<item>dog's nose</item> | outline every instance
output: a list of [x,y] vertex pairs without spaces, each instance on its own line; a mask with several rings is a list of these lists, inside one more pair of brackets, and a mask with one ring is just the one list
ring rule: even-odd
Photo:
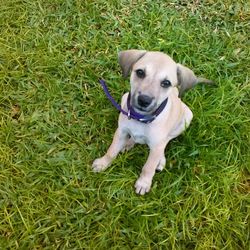
[[151,104],[153,98],[149,96],[145,95],[139,95],[138,98],[138,104],[142,107],[146,108],[147,107]]

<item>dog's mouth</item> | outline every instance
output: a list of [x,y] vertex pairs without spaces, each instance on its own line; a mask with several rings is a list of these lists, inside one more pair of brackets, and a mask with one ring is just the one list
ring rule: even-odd
[[153,97],[151,101],[149,102],[151,103],[145,101],[145,102],[139,100],[141,99],[136,98],[132,98],[131,106],[135,111],[144,115],[148,115],[153,113],[156,110],[157,106],[156,108],[156,103]]
[[156,110],[155,109],[154,107],[150,108],[144,108],[137,105],[132,105],[132,107],[135,111],[144,115],[147,115],[152,113]]
[[128,119],[132,118],[141,122],[145,123],[149,123],[153,121],[164,109],[167,104],[168,100],[168,98],[167,98],[159,105],[158,106],[156,100],[153,96],[149,98],[144,96],[142,99],[142,97],[138,98],[139,96],[136,99],[134,95],[131,98],[130,92],[127,99],[127,103],[128,113],[127,112]]

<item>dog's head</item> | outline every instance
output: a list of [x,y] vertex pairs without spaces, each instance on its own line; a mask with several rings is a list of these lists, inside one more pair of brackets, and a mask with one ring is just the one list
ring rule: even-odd
[[178,87],[181,95],[186,90],[193,87],[198,81],[197,77],[194,75],[193,71],[182,65],[176,63],[167,55],[161,52],[150,52],[142,50],[128,50],[119,52],[118,59],[119,59],[119,63],[122,69],[123,76],[127,77],[131,71],[130,79],[131,87],[131,105],[137,110],[142,113],[153,113],[168,96],[172,87]]

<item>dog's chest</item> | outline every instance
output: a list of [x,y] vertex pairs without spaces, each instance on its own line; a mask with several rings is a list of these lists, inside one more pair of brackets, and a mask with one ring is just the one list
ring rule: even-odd
[[143,144],[147,144],[147,137],[144,136],[139,134],[135,134],[129,133],[132,138],[135,142],[136,143]]
[[148,140],[147,131],[145,130],[147,130],[143,125],[142,127],[140,123],[138,127],[138,124],[133,124],[132,126],[128,126],[127,129],[127,131],[128,133],[135,142],[135,143],[144,144],[148,144]]

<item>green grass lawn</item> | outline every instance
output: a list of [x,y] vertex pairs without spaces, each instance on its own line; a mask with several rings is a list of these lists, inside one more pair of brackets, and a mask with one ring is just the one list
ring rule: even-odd
[[[249,67],[250,63],[249,8],[246,1],[181,1],[177,0],[167,1],[150,0],[146,1],[105,0],[0,0],[0,229],[0,249],[179,249],[249,249],[250,179],[250,107]],[[119,156],[108,170],[99,174],[93,173],[90,166],[93,160],[103,154],[111,142],[117,123],[118,114],[106,98],[96,79],[105,78],[115,99],[119,101],[123,93],[129,89],[129,81],[122,78],[117,61],[117,51],[131,48],[162,51],[173,57],[177,62],[182,63],[193,69],[196,74],[216,81],[216,86],[198,86],[183,97],[184,101],[194,113],[194,119],[186,132],[169,144],[166,150],[167,164],[165,170],[155,176],[151,192],[142,198],[134,193],[134,184],[147,157],[148,149],[145,145],[137,146],[132,150]]]

